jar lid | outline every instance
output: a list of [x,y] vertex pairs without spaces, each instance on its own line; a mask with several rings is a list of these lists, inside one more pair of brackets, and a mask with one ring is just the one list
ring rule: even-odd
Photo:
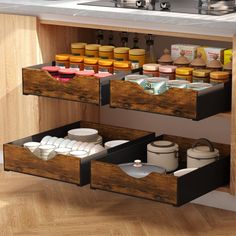
[[170,54],[170,52],[167,48],[165,49],[164,50],[164,54],[162,55],[158,61],[160,63],[168,63],[172,64],[173,62],[173,60]]
[[190,65],[194,67],[205,67],[206,66],[206,62],[205,61],[202,57],[202,53],[200,51],[197,55],[197,57],[192,61]]
[[94,74],[95,77],[98,78],[104,78],[110,76],[112,76],[112,74],[108,72],[102,72]]
[[164,82],[168,82],[170,80],[168,78],[162,77],[150,77],[146,79],[147,82],[152,83],[156,83],[164,81]]
[[66,69],[60,69],[59,72],[61,74],[69,74],[67,75],[77,74],[75,73],[79,70],[75,69],[70,68]]
[[85,76],[92,76],[96,73],[95,72],[91,70],[92,71],[78,71],[77,70],[76,75]]
[[132,49],[130,50],[129,51],[129,55],[133,55],[136,56],[134,55],[138,56],[145,55],[145,49]]
[[108,46],[100,46],[99,49],[100,52],[113,52],[113,51],[115,47],[110,45],[106,45]]
[[232,55],[230,58],[230,62],[225,65],[224,65],[223,69],[228,71],[232,71]]
[[85,49],[88,50],[93,50],[91,51],[95,50],[93,51],[98,51],[100,46],[102,45],[99,44],[87,44],[86,46],[85,44]]
[[183,75],[192,75],[192,73],[194,69],[190,67],[180,67],[176,69],[176,74]]
[[98,64],[99,58],[91,57],[84,57],[84,63],[87,64],[91,64],[95,65]]
[[186,85],[190,83],[189,81],[185,80],[168,80],[167,83],[168,86],[173,87],[182,85]]
[[147,150],[151,152],[160,153],[167,153],[171,152],[178,151],[179,147],[178,144],[171,142],[172,141],[158,140],[160,141],[155,141],[151,143],[150,142],[147,146]]
[[185,58],[185,53],[183,50],[180,52],[180,56],[174,61],[174,65],[189,65],[190,63],[189,59],[186,57]]
[[214,158],[219,156],[219,150],[215,148],[213,149],[215,150],[211,151],[210,150],[208,146],[196,146],[198,147],[191,148],[187,150],[187,156],[194,158],[201,159]]
[[133,166],[138,168],[143,166],[141,160],[135,160]]
[[207,63],[207,68],[217,69],[221,69],[222,68],[222,64],[218,59],[218,55],[213,55],[213,60],[211,60],[211,61]]
[[71,48],[80,49],[82,49],[86,47],[84,46],[88,44],[87,43],[79,42],[75,43],[71,43]]
[[230,75],[229,72],[225,71],[215,71],[210,73],[210,78],[218,80],[216,79],[229,79]]
[[130,49],[131,48],[125,47],[118,47],[114,49],[114,53],[123,54],[128,53]]
[[149,78],[149,77],[145,75],[133,74],[128,74],[130,75],[126,75],[125,78],[126,81],[135,81],[141,79],[145,79]]
[[42,70],[50,72],[58,72],[60,69],[60,67],[54,66],[45,66],[41,68]]
[[71,55],[72,54],[57,54],[55,57],[56,61],[68,61]]
[[109,59],[99,59],[98,64],[101,66],[112,66],[113,64],[113,60]]
[[190,83],[188,86],[189,89],[192,89],[197,91],[209,88],[213,86],[212,84],[208,83],[201,83],[197,82],[195,83]]
[[160,65],[158,64],[152,63],[148,63],[150,64],[144,64],[143,66],[143,70],[152,71],[158,71],[158,69]]
[[129,61],[114,61],[114,67],[121,68],[130,68],[131,66],[131,62]]
[[175,66],[167,65],[165,66],[159,66],[159,72],[168,73],[174,73],[177,67]]
[[198,69],[193,71],[193,76],[200,77],[209,77],[211,70],[207,69]]
[[83,62],[84,58],[85,57],[77,56],[70,56],[69,60],[70,58],[70,62],[75,62],[79,63]]

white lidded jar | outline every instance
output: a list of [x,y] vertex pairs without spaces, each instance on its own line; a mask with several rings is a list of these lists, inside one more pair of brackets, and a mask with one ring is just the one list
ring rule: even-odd
[[213,147],[213,145],[209,140],[202,138],[203,139],[198,139],[194,144],[193,142],[192,148],[188,149],[187,152],[187,168],[199,168],[203,166],[207,165],[215,161],[219,158],[219,150]]
[[178,144],[174,143],[170,141],[160,140],[151,143],[147,145],[147,162],[150,164],[159,166],[165,168],[167,172],[175,171],[178,167],[178,152],[179,148]]

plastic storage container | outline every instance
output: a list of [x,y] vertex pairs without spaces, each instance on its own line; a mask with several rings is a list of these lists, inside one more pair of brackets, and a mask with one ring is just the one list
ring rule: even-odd
[[71,53],[74,55],[80,56],[84,56],[85,54],[85,45],[87,45],[87,43],[79,42],[77,43],[71,43]]
[[163,66],[159,66],[159,76],[162,77],[168,78],[170,80],[175,80],[175,72],[177,67],[175,66],[169,65],[165,65]]
[[141,68],[145,62],[145,50],[143,49],[132,49],[130,50],[129,51],[129,60],[130,60],[132,65],[132,69],[134,69]]
[[230,80],[230,76],[229,72],[225,71],[213,71],[215,72],[211,72],[210,75],[210,83],[214,85],[214,84],[225,83],[229,81]]
[[186,80],[190,82],[192,82],[192,78],[193,68],[189,67],[180,67],[176,69],[176,80]]
[[88,57],[95,57],[95,58],[99,57],[99,47],[102,45],[98,44],[87,44],[85,47],[85,56]]
[[84,60],[84,70],[91,71],[95,71],[93,72],[98,73],[98,60],[100,59],[93,57],[85,57]]
[[210,74],[211,70],[207,69],[197,69],[193,71],[193,75],[192,82],[195,83],[199,82],[204,83],[209,83],[210,79]]
[[148,64],[144,64],[143,67],[143,74],[148,76],[151,77],[158,77],[159,75],[159,64],[154,64],[150,63]]
[[125,72],[131,72],[131,62],[129,61],[114,61],[113,67],[114,73]]
[[70,63],[69,59],[71,55],[69,54],[57,54],[55,57],[56,62],[56,66],[60,67],[61,68],[69,68],[70,64]]
[[113,52],[115,47],[113,46],[103,46],[99,47],[99,58],[104,59],[113,59],[113,54],[114,54]]
[[130,48],[124,47],[118,47],[114,49],[114,60],[119,61],[128,61],[129,59],[129,52]]
[[99,72],[106,72],[113,73],[113,60],[109,59],[99,59],[98,64],[98,68]]
[[69,61],[70,59],[70,68],[75,68],[81,70],[85,69],[84,68],[84,57],[80,56],[70,56]]

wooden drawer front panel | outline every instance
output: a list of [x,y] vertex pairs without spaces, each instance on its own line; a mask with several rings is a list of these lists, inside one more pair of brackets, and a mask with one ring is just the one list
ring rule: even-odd
[[[130,143],[141,142],[144,140],[151,140],[155,135],[154,133],[138,130],[130,129],[95,123],[83,121],[78,122],[61,127],[35,135],[9,143],[4,145],[4,166],[5,170],[10,170],[43,177],[50,178],[76,184],[83,186],[90,182],[90,162],[94,159],[98,159],[107,153],[107,150],[82,159],[77,158],[67,155],[56,155],[52,160],[45,161],[38,158],[28,150],[22,146],[26,142],[33,141],[40,142],[43,137],[47,135],[59,137],[66,137],[68,130],[81,127],[82,128],[92,128],[97,129],[99,134],[103,137],[104,142],[117,139],[126,139],[130,140]],[[129,142],[108,150],[112,152],[121,148],[129,146]]]
[[128,81],[118,80],[110,80],[110,97],[111,95],[110,105],[111,107],[128,109],[163,114],[174,116],[187,118],[195,120],[199,120],[216,114],[225,111],[230,110],[230,95],[231,93],[230,88],[230,84],[223,85],[223,84],[215,86],[212,88],[198,92],[193,90],[187,89],[171,88],[163,94],[159,95],[154,95],[146,93],[142,87],[137,84]]
[[[91,170],[91,187],[113,192],[125,194],[137,197],[140,197],[165,203],[172,204],[176,206],[180,206],[219,187],[229,183],[230,169],[230,159],[229,157],[230,149],[229,145],[219,144],[214,143],[214,146],[220,150],[221,156],[219,160],[180,177],[176,177],[171,173],[164,174],[152,173],[143,178],[135,178],[127,175],[117,164],[132,162],[136,159],[140,159],[144,162],[147,162],[146,150],[147,141],[137,143],[131,144],[127,148],[112,152],[105,157],[98,160],[93,160]],[[162,139],[166,140],[173,141],[179,144],[180,150],[179,152],[180,158],[179,168],[186,168],[186,152],[188,148],[190,148],[194,140],[175,136],[163,135],[152,140]]]

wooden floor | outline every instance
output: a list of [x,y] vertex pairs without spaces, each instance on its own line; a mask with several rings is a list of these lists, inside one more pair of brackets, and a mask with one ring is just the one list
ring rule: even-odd
[[97,190],[90,190],[89,186],[81,188],[73,185],[40,178],[11,172],[3,172],[1,165],[0,169],[0,235],[3,236],[17,235],[21,236],[36,235],[45,236],[50,235],[54,236],[67,235],[85,236],[94,235],[104,236],[109,235],[132,235],[136,236],[149,235],[153,236],[186,235],[202,236],[209,235],[236,235],[236,213],[192,204],[188,204],[181,208],[177,208],[167,205],[151,201],[129,197]]

